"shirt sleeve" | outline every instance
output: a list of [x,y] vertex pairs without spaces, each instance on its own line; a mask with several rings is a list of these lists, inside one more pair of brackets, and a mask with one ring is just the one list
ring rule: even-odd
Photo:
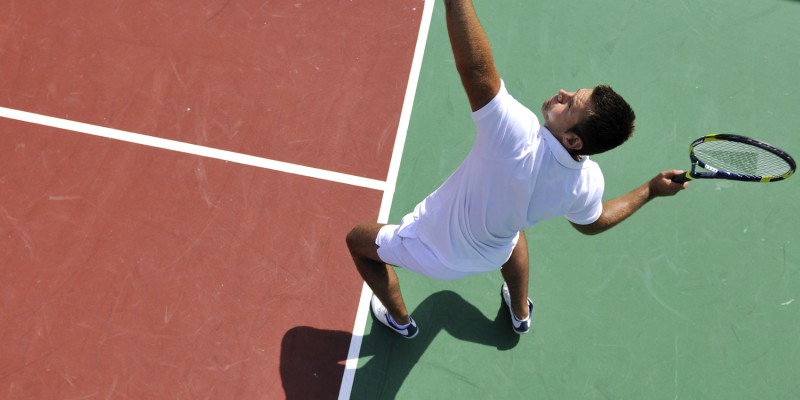
[[493,158],[513,157],[531,142],[531,136],[538,131],[539,122],[535,114],[511,96],[506,89],[505,84],[501,80],[501,87],[497,95],[490,102],[480,109],[472,113],[472,118],[476,125],[476,135],[475,150],[485,156]]
[[597,163],[588,168],[587,178],[584,185],[587,189],[584,194],[578,197],[573,204],[569,211],[565,216],[568,220],[576,224],[583,225],[588,225],[598,220],[602,213],[603,209],[602,199],[604,190],[604,178]]

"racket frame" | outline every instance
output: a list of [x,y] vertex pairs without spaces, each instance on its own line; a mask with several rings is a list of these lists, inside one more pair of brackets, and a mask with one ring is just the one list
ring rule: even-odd
[[[795,172],[796,164],[793,158],[787,153],[769,144],[755,139],[740,135],[721,133],[705,135],[697,139],[690,144],[689,151],[689,155],[691,163],[691,170],[672,178],[673,181],[680,183],[696,179],[722,179],[752,182],[773,182],[783,180],[788,178]],[[695,147],[702,143],[711,141],[727,141],[738,142],[761,148],[770,152],[787,162],[790,168],[787,172],[779,176],[759,176],[733,173],[720,170],[710,165],[706,164],[695,156],[694,151]],[[701,167],[704,171],[697,170],[697,167]]]

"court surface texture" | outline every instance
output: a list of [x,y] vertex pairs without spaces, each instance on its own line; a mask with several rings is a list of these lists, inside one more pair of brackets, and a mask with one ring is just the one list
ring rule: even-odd
[[[531,296],[536,305],[531,334],[515,336],[500,300],[500,272],[450,282],[432,281],[399,269],[404,296],[421,332],[416,339],[404,340],[372,320],[367,307],[368,294],[347,253],[343,237],[359,222],[397,222],[456,168],[473,144],[474,130],[448,42],[442,1],[263,1],[259,0],[26,2],[3,0],[0,11],[0,399],[326,399],[509,399],[792,399],[800,397],[800,179],[764,185],[718,181],[694,182],[675,198],[656,199],[618,227],[594,238],[581,235],[560,218],[526,230],[531,258]],[[475,1],[476,9],[492,44],[497,66],[511,94],[534,110],[555,92],[608,83],[627,98],[637,112],[637,133],[627,144],[595,158],[604,170],[607,200],[629,191],[663,170],[688,168],[688,142],[707,133],[726,132],[753,136],[799,155],[800,2],[791,0],[642,2],[626,0],[587,2]]]

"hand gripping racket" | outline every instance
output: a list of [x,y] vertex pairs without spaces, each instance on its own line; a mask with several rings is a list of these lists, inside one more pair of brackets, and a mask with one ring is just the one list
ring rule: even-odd
[[[672,181],[680,183],[696,179],[725,179],[741,181],[762,182],[773,182],[789,178],[795,172],[796,166],[795,162],[789,154],[769,144],[744,136],[729,134],[712,134],[701,137],[690,144],[689,153],[692,166],[690,171],[673,177]],[[697,166],[704,170],[698,170]]]

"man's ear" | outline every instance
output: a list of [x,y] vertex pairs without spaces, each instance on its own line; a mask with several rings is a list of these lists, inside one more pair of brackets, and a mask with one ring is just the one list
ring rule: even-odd
[[570,131],[568,131],[563,134],[562,139],[562,145],[569,150],[577,151],[583,149],[583,142],[580,136]]

